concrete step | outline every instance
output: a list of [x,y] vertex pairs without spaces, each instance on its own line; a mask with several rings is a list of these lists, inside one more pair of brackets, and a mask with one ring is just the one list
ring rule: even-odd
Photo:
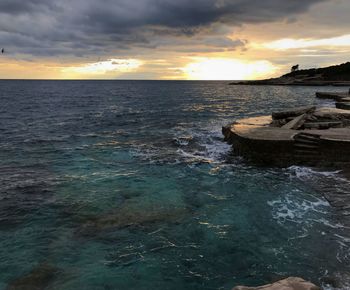
[[339,121],[333,121],[329,122],[306,122],[304,123],[304,127],[307,129],[321,129],[338,128],[342,127],[343,123]]
[[318,144],[312,144],[308,143],[310,144],[302,143],[295,143],[294,146],[296,149],[300,149],[298,148],[302,149],[317,150],[319,148]]
[[302,143],[302,144],[306,144],[318,146],[319,144],[319,139],[315,140],[305,139],[299,138],[295,138],[295,144]]
[[308,156],[319,156],[319,152],[318,151],[306,150],[298,149],[294,151],[295,155]]
[[320,138],[320,135],[312,133],[310,133],[303,131],[305,132],[301,132],[296,135],[297,136],[303,136],[307,137]]
[[319,137],[306,135],[299,135],[301,134],[294,136],[294,140],[302,142],[304,141],[309,142],[313,142],[318,143],[320,139]]

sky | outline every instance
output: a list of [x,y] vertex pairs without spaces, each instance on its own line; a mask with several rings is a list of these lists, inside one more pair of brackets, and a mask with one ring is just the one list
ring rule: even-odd
[[297,64],[302,68],[320,67],[347,62],[350,55],[350,0],[97,0],[0,0],[0,47],[5,49],[5,53],[0,54],[0,79],[156,79],[179,80],[230,80],[259,79],[273,77],[289,72],[291,66]]

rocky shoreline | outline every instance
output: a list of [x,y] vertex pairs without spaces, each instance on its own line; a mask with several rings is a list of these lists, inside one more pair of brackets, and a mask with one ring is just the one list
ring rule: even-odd
[[350,62],[342,64],[323,68],[313,69],[295,70],[295,67],[292,68],[292,72],[289,73],[277,78],[266,79],[262,80],[247,81],[233,82],[229,85],[262,85],[295,86],[350,86]]
[[342,87],[346,86],[346,87],[350,86],[350,81],[333,81],[317,80],[301,79],[293,78],[281,77],[279,78],[275,78],[263,80],[256,80],[244,81],[232,82],[228,85],[257,85],[284,86],[337,86]]

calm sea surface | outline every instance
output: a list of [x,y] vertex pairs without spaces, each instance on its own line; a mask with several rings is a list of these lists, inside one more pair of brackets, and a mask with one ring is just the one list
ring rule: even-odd
[[322,277],[341,277],[350,270],[350,240],[347,231],[335,211],[322,196],[322,191],[337,187],[348,187],[347,181],[332,172],[319,172],[305,167],[275,168],[260,168],[249,165],[232,155],[231,147],[222,142],[221,126],[238,118],[268,113],[275,109],[319,103],[314,97],[315,87],[280,87],[228,86],[226,82],[95,81],[0,81],[0,289],[30,281],[37,274],[36,282],[50,289],[78,290],[147,289],[229,289],[238,284],[256,285],[287,276],[298,276],[320,283]]

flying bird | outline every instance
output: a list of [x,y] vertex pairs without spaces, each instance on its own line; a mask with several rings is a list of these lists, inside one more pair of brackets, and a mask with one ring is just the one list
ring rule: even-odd
[[4,48],[2,48],[1,51],[2,55],[5,51]]

